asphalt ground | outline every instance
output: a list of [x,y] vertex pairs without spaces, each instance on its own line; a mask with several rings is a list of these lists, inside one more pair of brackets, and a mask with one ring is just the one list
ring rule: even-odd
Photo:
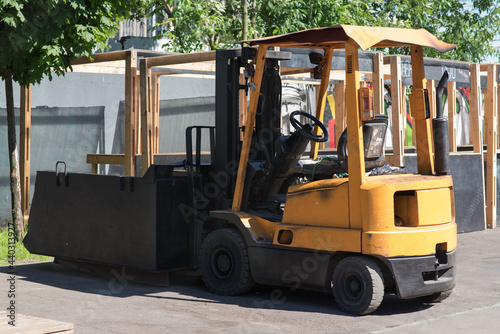
[[[130,283],[131,273],[115,270],[107,277],[83,272],[50,262],[14,265],[15,275],[9,267],[0,267],[0,310],[6,310],[14,299],[17,314],[22,314],[72,323],[77,333],[314,333],[500,333],[500,228],[497,229],[458,235],[457,286],[449,298],[438,304],[423,304],[415,300],[400,300],[393,296],[386,296],[380,308],[370,315],[356,317],[345,314],[336,305],[331,295],[260,286],[243,296],[227,297],[215,295],[207,291],[198,277],[181,274],[170,275],[170,287],[163,287]],[[8,297],[12,276],[15,277],[15,298]],[[7,325],[0,325],[0,333],[5,332]]]

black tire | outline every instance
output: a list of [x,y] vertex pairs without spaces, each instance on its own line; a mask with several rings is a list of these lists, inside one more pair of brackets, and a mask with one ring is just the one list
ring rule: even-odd
[[237,295],[245,293],[250,290],[254,283],[250,270],[247,246],[243,237],[239,231],[232,229],[220,229],[212,232],[208,235],[202,244],[200,252],[200,266],[202,278],[207,288],[212,292],[221,295]]
[[450,296],[452,292],[452,290],[450,290],[446,291],[440,292],[425,296],[417,297],[417,301],[418,300],[423,303],[435,303],[440,302],[444,300]]
[[359,256],[353,256],[344,259],[337,265],[334,271],[332,284],[333,294],[338,305],[343,311],[356,315],[363,315],[368,314],[376,310],[381,303],[384,295],[384,286],[382,273],[378,265],[372,260],[368,258]]

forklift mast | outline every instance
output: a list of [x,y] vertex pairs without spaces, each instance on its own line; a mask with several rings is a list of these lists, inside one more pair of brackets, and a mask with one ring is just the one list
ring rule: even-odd
[[[223,173],[228,179],[223,186],[222,192],[224,197],[229,200],[233,199],[239,158],[240,157],[242,132],[246,131],[240,122],[241,116],[240,105],[240,93],[244,91],[245,100],[249,89],[246,84],[242,84],[243,71],[244,67],[252,67],[253,49],[216,50],[216,111],[215,115],[216,143],[214,151],[215,163],[213,170],[216,175]],[[279,71],[279,60],[291,60],[291,52],[268,51],[261,90],[261,97],[259,101],[255,124],[255,139],[265,146],[264,150],[253,149],[250,160],[264,160],[274,157],[276,150],[276,143],[281,136],[281,81]]]

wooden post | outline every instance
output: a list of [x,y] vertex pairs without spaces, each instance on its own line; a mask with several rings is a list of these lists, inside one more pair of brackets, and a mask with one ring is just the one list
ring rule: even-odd
[[435,80],[427,80],[427,87],[429,99],[429,104],[431,115],[431,119],[435,118],[436,114],[436,93]]
[[346,121],[347,115],[346,117],[345,98],[345,82],[341,81],[335,85],[334,93],[335,107],[335,145],[337,145],[340,137],[342,133],[346,127]]
[[469,130],[469,139],[475,153],[483,153],[483,145],[482,122],[480,115],[481,107],[481,99],[480,76],[480,68],[479,64],[470,64],[469,66],[471,87],[470,96]]
[[141,97],[141,140],[142,150],[141,148],[142,156],[142,175],[145,174],[152,162],[153,143],[152,124],[152,115],[151,110],[152,106],[151,77],[151,69],[148,65],[148,59],[140,59],[140,75]]
[[401,62],[400,56],[390,56],[391,76],[391,84],[392,118],[393,156],[392,163],[396,166],[404,166],[404,123],[402,97]]
[[497,114],[497,82],[496,77],[497,73],[496,69],[496,65],[482,65],[481,68],[487,71],[487,87],[485,92],[484,109],[486,131],[485,135],[485,139],[487,147],[486,158],[486,174],[486,222],[487,228],[496,228],[496,216],[497,212],[496,207],[496,196],[497,184],[496,180],[497,174]]
[[154,154],[159,154],[159,132],[160,110],[160,104],[159,106],[160,100],[160,75],[151,75],[151,83],[152,87],[151,91],[152,97],[152,152],[152,158],[151,163],[154,163]]
[[[321,123],[323,120],[325,106],[330,73],[331,69],[332,58],[333,52],[333,48],[329,48],[325,50],[323,58],[325,61],[323,67],[322,78],[317,97],[316,106],[316,117]],[[311,141],[311,149],[310,156],[314,161],[317,157],[319,147],[318,142]],[[314,134],[319,137],[320,134],[320,129],[317,125],[314,128]]]
[[125,176],[135,176],[136,131],[135,121],[137,116],[136,111],[136,84],[137,62],[137,50],[130,50],[132,51],[127,51],[125,59],[126,63],[125,74],[125,146]]
[[141,133],[141,93],[140,74],[136,74],[136,90],[135,88],[136,95],[136,104],[135,102],[136,108],[135,128],[136,138],[136,152],[137,156],[142,154]]
[[373,82],[374,104],[374,110],[375,114],[384,114],[384,82],[383,61],[383,57],[382,53],[378,52],[373,55]]
[[456,82],[452,81],[449,81],[447,87],[448,112],[449,132],[449,142],[450,152],[457,152],[457,145],[456,140],[457,126],[455,121],[456,109]]
[[21,195],[22,214],[25,220],[27,220],[29,215],[30,191],[30,158],[31,136],[31,86],[25,87],[21,86],[20,121],[20,173]]
[[403,156],[404,154],[404,147],[407,146],[407,100],[406,96],[407,86],[402,84],[401,89],[401,104],[402,108],[401,112],[402,118],[402,130],[403,152]]

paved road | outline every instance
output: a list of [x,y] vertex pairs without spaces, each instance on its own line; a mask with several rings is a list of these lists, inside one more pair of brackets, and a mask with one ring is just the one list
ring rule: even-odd
[[[264,287],[258,287],[251,294],[235,297],[222,297],[209,293],[195,276],[176,275],[171,277],[171,286],[167,288],[128,283],[125,278],[131,274],[115,272],[114,277],[106,278],[70,269],[54,263],[36,263],[16,266],[16,312],[24,314],[74,323],[76,333],[283,333],[499,333],[500,325],[500,229],[484,231],[459,235],[458,284],[451,296],[440,304],[426,305],[413,300],[403,301],[393,297],[386,297],[381,306],[375,313],[361,317],[348,316],[339,310],[331,296]],[[8,307],[9,267],[0,267],[0,305],[2,310]]]

